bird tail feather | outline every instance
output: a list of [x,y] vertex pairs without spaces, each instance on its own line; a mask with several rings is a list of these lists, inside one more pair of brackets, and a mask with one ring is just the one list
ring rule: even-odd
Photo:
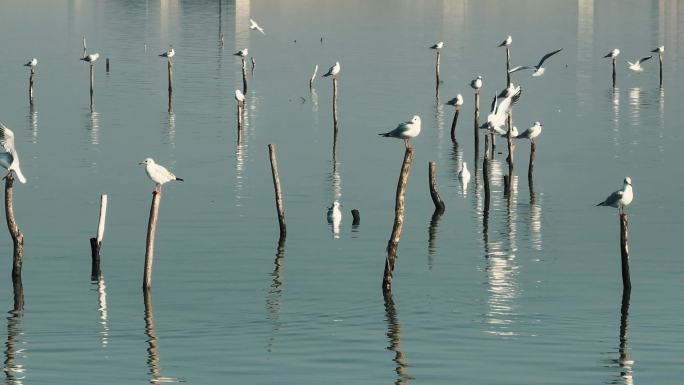
[[177,177],[176,176],[175,180],[179,181],[183,181],[185,180]]

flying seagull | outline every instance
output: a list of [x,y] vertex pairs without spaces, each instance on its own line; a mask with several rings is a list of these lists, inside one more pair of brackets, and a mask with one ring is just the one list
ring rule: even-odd
[[597,204],[597,206],[607,206],[614,207],[618,208],[620,214],[624,214],[624,207],[628,205],[632,202],[633,198],[632,182],[630,177],[625,177],[623,184],[623,188],[614,192],[609,196],[602,202]]
[[410,148],[410,139],[418,136],[421,130],[421,120],[418,115],[414,115],[412,119],[406,122],[400,123],[395,129],[385,133],[377,134],[384,137],[391,137],[393,138],[404,139],[406,149]]
[[160,192],[162,185],[170,181],[176,180],[183,181],[183,179],[177,177],[172,173],[164,167],[158,164],[151,158],[147,158],[138,164],[142,165],[146,165],[146,172],[148,177],[155,183],[155,191]]
[[487,118],[486,122],[479,127],[482,129],[487,129],[500,135],[504,135],[508,132],[502,127],[506,124],[506,120],[512,108],[520,98],[522,92],[521,87],[512,84],[510,86],[494,97],[491,106],[491,111]]
[[22,183],[26,183],[26,179],[21,171],[18,154],[15,148],[14,139],[14,134],[11,129],[10,129],[1,122],[0,123],[0,166],[8,170],[6,177],[10,175],[13,170],[16,175],[18,180]]
[[534,69],[532,76],[537,77],[543,75],[545,71],[545,67],[542,67],[543,63],[550,57],[562,51],[562,48],[551,52],[543,56],[537,65],[533,66],[518,66],[511,69],[508,73],[513,73],[520,70],[529,69]]
[[642,72],[643,68],[641,67],[641,63],[648,60],[652,58],[652,56],[648,56],[640,59],[635,62],[631,62],[627,61],[629,69],[635,72]]
[[263,34],[265,35],[265,33],[262,27],[261,27],[252,19],[250,19],[250,24],[249,29],[252,30],[257,30]]

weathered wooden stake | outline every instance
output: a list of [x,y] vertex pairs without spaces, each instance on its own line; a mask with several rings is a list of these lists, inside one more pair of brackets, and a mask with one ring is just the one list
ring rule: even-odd
[[245,94],[246,96],[247,88],[247,74],[245,57],[242,57],[241,60],[242,77],[243,83],[243,94]]
[[29,86],[29,95],[30,105],[34,105],[34,91],[33,89],[35,77],[35,67],[31,65],[30,69]]
[[332,79],[333,85],[333,115],[334,129],[337,130],[338,123],[337,108],[337,82],[336,77],[333,77],[333,81]]
[[511,84],[511,75],[509,71],[510,71],[510,50],[509,46],[506,46],[506,73],[507,83],[506,88],[509,88]]
[[90,63],[89,67],[90,87],[90,108],[91,112],[93,111],[94,99],[94,65]]
[[168,76],[168,91],[170,95],[173,91],[172,78],[173,80],[173,66],[172,59],[168,58],[167,62]]
[[440,214],[445,211],[445,204],[438,193],[436,177],[436,163],[433,161],[429,161],[429,182],[430,194],[433,202],[435,206],[435,212],[439,211]]
[[479,90],[476,90],[475,97],[475,101],[474,124],[474,155],[475,153],[474,165],[477,165],[479,160],[479,129],[480,107],[480,95]]
[[274,185],[276,205],[278,217],[279,226],[280,230],[280,238],[286,238],[286,226],[282,195],[281,187],[278,170],[275,147],[272,143],[268,145],[271,166],[272,176]]
[[96,280],[99,276],[101,272],[100,269],[100,253],[102,241],[104,235],[108,198],[106,194],[102,194],[101,196],[99,217],[96,237],[90,238],[91,252],[91,279]]
[[531,142],[530,151],[530,155],[528,169],[528,179],[531,180],[533,175],[534,162],[535,158],[536,149],[536,145],[532,140]]
[[630,272],[629,259],[628,236],[628,223],[627,216],[624,212],[619,215],[620,221],[620,239],[621,261],[623,288],[624,290],[629,291],[631,290],[631,283]]
[[460,106],[455,107],[455,111],[451,126],[451,138],[452,142],[456,143],[457,142],[456,137],[456,127],[458,119],[460,112]]
[[662,87],[663,81],[663,58],[662,54],[659,53],[659,83],[660,87]]
[[489,211],[491,194],[490,193],[489,168],[488,170],[489,161],[486,155],[483,159],[483,175],[484,197],[484,210],[487,214]]
[[513,163],[514,161],[514,154],[515,146],[513,141],[512,130],[513,126],[511,113],[509,113],[507,117],[507,125],[508,131],[507,140],[508,154],[507,161],[509,165]]
[[12,277],[21,277],[21,274],[23,262],[23,257],[24,235],[20,230],[14,216],[13,203],[13,185],[14,177],[12,171],[6,176],[5,191],[5,204],[6,220],[9,232],[12,238],[13,244],[13,260]]
[[403,227],[404,217],[404,200],[408,177],[413,158],[413,148],[406,148],[396,192],[395,205],[395,217],[392,231],[387,248],[387,253],[384,270],[382,288],[384,292],[391,292],[392,281],[397,251],[401,235],[401,231]]
[[612,60],[612,80],[613,88],[615,88],[616,84],[616,57],[613,57]]
[[440,58],[441,54],[440,50],[437,50],[436,55],[435,76],[436,74],[436,95],[439,95],[440,75]]
[[251,69],[251,73],[253,74],[255,70],[256,64],[254,57],[251,57],[251,65],[252,63]]
[[106,73],[109,73],[110,71],[110,59],[108,58],[106,58]]
[[352,225],[352,226],[356,226],[360,225],[360,213],[358,209],[352,209],[351,212],[353,218]]
[[151,288],[152,278],[152,273],[154,254],[154,247],[158,214],[161,196],[161,191],[154,190],[152,195],[153,197],[150,212],[147,233],[146,247],[145,262],[143,282],[143,290],[146,291]]

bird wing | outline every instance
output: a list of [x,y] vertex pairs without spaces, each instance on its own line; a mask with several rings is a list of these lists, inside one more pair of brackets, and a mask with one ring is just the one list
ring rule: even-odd
[[609,196],[602,202],[602,205],[611,206],[615,205],[622,197],[624,193],[624,191],[620,190],[614,192]]
[[518,66],[513,68],[508,71],[509,73],[513,73],[521,70],[528,69],[534,69],[534,67],[526,66]]
[[520,98],[522,89],[519,86],[516,93],[504,97],[497,107],[495,114],[508,113],[510,110],[517,102]]
[[652,56],[647,56],[649,57],[645,57],[638,60],[637,63],[641,63],[648,60],[652,58]]
[[546,60],[550,57],[562,51],[562,47],[561,49],[556,50],[546,54],[546,55],[543,56],[536,67],[538,68],[542,68],[541,67],[545,60]]
[[14,143],[14,132],[1,122],[0,123],[0,145],[5,151],[11,155],[15,152]]
[[490,112],[493,113],[494,113],[497,108],[498,101],[498,97],[495,93],[495,95],[492,101],[491,106]]

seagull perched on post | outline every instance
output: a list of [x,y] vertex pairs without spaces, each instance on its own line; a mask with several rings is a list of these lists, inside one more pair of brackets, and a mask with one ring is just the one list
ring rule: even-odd
[[244,106],[246,99],[245,95],[244,94],[241,89],[236,89],[235,92],[235,99],[238,103],[239,106]]
[[641,67],[641,63],[648,60],[652,58],[652,56],[648,56],[640,59],[635,62],[631,62],[627,61],[630,70],[631,70],[635,72],[642,72],[643,68]]
[[93,54],[89,54],[82,58],[79,59],[82,60],[91,64],[98,60],[99,56],[100,56],[99,53],[91,53]]
[[529,128],[515,137],[515,138],[520,139],[528,139],[533,143],[534,143],[534,139],[540,135],[542,131],[542,125],[540,122],[536,121],[537,122],[534,122],[533,126]]
[[26,183],[26,179],[21,171],[19,159],[14,143],[14,134],[11,129],[10,129],[1,122],[0,123],[0,165],[8,171],[4,178],[9,176],[14,171],[18,180],[22,183]]
[[384,137],[391,137],[400,139],[404,139],[406,149],[411,148],[410,143],[410,139],[416,137],[420,134],[421,128],[421,120],[418,115],[414,115],[412,119],[406,122],[400,123],[394,130],[384,133],[377,134]]
[[261,27],[252,19],[250,19],[250,24],[249,29],[252,30],[257,30],[263,34],[265,35],[265,33],[262,27]]
[[147,158],[138,164],[142,165],[146,165],[146,172],[148,177],[155,183],[155,191],[160,193],[162,185],[170,181],[176,180],[183,181],[183,179],[177,177],[172,173],[164,167],[158,164],[151,158]]
[[518,66],[513,68],[509,70],[509,73],[513,73],[520,70],[529,69],[534,69],[532,76],[537,77],[543,75],[546,69],[542,66],[545,60],[554,55],[562,51],[562,48],[551,52],[543,56],[537,65],[531,66]]
[[340,63],[338,62],[336,62],[328,71],[327,73],[323,75],[323,77],[327,77],[331,76],[334,78],[332,79],[336,78],[336,75],[340,72],[341,68]]
[[243,58],[247,56],[248,56],[248,48],[245,48],[233,54],[233,56],[239,56]]
[[477,78],[471,81],[470,86],[477,91],[481,88],[483,84],[482,81],[482,76],[478,74]]
[[461,94],[457,94],[457,96],[447,102],[446,101],[446,105],[455,106],[453,107],[458,107],[462,106],[463,102],[463,98]]
[[650,51],[653,53],[658,53],[659,55],[663,53],[664,51],[664,46],[660,46]]
[[620,54],[620,50],[616,48],[615,48],[605,55],[604,58],[615,58]]
[[25,64],[23,65],[26,66],[31,67],[35,67],[37,65],[38,61],[36,58],[33,58]]
[[172,46],[171,46],[169,50],[158,55],[160,57],[164,57],[170,59],[174,56],[175,56],[175,51]]
[[441,50],[443,48],[444,44],[444,42],[442,41],[439,42],[429,47],[431,49],[437,50]]
[[503,42],[498,45],[498,47],[509,46],[512,44],[512,37],[509,35]]
[[632,182],[630,177],[625,177],[623,184],[623,188],[614,192],[609,196],[602,202],[597,204],[597,206],[607,206],[614,207],[618,208],[620,214],[624,214],[624,207],[628,205],[632,202],[633,198]]

